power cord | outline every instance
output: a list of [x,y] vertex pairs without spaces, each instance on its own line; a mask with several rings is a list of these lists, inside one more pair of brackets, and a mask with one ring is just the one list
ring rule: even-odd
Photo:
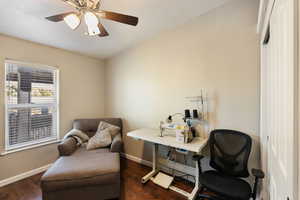
[[[169,169],[169,174],[171,174],[174,178],[175,179],[181,178],[181,181],[184,176],[185,178],[186,179],[184,180],[189,181],[189,177],[193,179],[194,181],[195,182],[196,182],[195,177],[186,173],[184,173],[180,171],[173,168],[171,168],[167,166],[164,166]],[[175,163],[175,167],[177,163],[177,154],[176,149],[172,148],[169,147],[169,149],[167,155],[167,160],[174,161]],[[187,160],[186,155],[183,154],[184,164],[187,165]],[[175,170],[178,173],[182,174],[180,175],[175,175]]]

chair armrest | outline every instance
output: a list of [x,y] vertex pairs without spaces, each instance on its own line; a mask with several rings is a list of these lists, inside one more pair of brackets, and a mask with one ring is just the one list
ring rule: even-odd
[[257,177],[256,178],[262,179],[266,176],[265,175],[263,171],[259,169],[254,169],[254,167],[251,171],[253,176]]
[[253,188],[252,198],[255,199],[256,199],[258,185],[259,179],[263,179],[265,176],[264,172],[262,170],[258,169],[252,169],[251,171],[253,176],[255,176],[255,180]]
[[200,161],[205,157],[202,155],[195,155],[191,158],[195,161]]
[[202,174],[201,160],[205,157],[202,155],[193,155],[192,159],[199,164],[198,165],[199,174]]
[[123,143],[122,139],[121,134],[117,134],[119,135],[116,135],[113,139],[110,149],[111,152],[121,152],[122,150]]
[[68,156],[72,154],[77,148],[77,144],[76,139],[72,137],[69,137],[67,138],[61,142],[58,146],[59,155],[62,156]]

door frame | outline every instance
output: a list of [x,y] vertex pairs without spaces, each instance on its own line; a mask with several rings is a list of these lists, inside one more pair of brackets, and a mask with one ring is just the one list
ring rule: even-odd
[[[294,192],[293,196],[293,200],[297,200],[300,195],[300,169],[299,171],[300,163],[300,149],[298,145],[300,144],[300,128],[299,130],[300,118],[300,83],[299,79],[300,75],[300,60],[299,62],[300,54],[299,48],[300,42],[300,21],[299,17],[300,5],[297,0],[293,0],[294,14],[294,36],[293,40],[294,46],[294,72],[295,70],[294,78],[295,82],[294,83],[295,93],[294,100],[295,104],[294,106],[295,110],[294,115],[295,122],[294,129],[294,160],[298,160],[298,162],[294,162],[294,166],[293,166],[295,177],[293,181]],[[260,70],[261,76],[261,80],[260,84],[263,85],[262,75],[265,62],[264,58],[265,56],[264,50],[265,50],[264,42],[268,29],[270,19],[274,5],[276,0],[260,0],[259,18],[258,20],[257,31],[260,36],[260,53],[261,59],[260,63],[261,67]],[[262,122],[262,99],[262,92],[264,91],[260,90],[260,134],[261,158],[265,158],[265,154],[269,153],[264,151],[268,146],[267,137],[261,132]],[[260,199],[265,198],[269,198],[268,192],[269,191],[265,189],[269,187],[269,185],[266,185],[263,188]],[[268,168],[267,164],[268,158],[266,160],[262,160],[262,165],[266,175],[266,178],[268,178]],[[264,181],[265,185],[269,183]]]
[[266,46],[262,43],[260,47],[260,53],[261,57],[260,66],[261,64],[260,71],[260,128],[259,126],[260,132],[260,151],[261,165],[262,169],[265,173],[265,178],[262,180],[263,182],[260,197],[259,199],[269,200],[269,184],[268,165],[268,137],[267,135],[262,133],[263,128],[264,124],[263,123],[263,119],[261,119],[265,117],[264,111],[264,107],[262,106],[264,99],[264,95],[265,84],[262,80],[265,73],[265,69],[264,67],[267,63]]

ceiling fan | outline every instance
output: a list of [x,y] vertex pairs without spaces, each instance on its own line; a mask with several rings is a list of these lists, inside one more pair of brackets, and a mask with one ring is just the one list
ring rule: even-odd
[[73,31],[80,25],[83,17],[87,27],[87,35],[92,36],[98,35],[100,37],[104,37],[109,35],[104,26],[100,23],[100,19],[103,18],[130,25],[135,26],[138,24],[138,18],[136,17],[122,14],[108,11],[101,10],[100,8],[101,4],[101,0],[61,0],[74,8],[78,11],[63,13],[57,15],[46,17],[47,20],[54,22],[59,22],[64,21]]

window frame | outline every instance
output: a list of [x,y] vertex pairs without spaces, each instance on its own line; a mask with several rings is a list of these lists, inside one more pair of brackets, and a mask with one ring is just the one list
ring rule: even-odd
[[[60,78],[59,69],[56,67],[51,66],[42,64],[33,63],[18,61],[9,59],[5,59],[4,62],[5,73],[4,82],[4,98],[5,120],[5,136],[4,152],[0,154],[3,155],[24,150],[38,147],[50,144],[59,142],[60,140],[60,129],[59,118],[60,114],[59,99],[60,95],[59,90],[59,82]],[[56,132],[55,136],[41,139],[22,143],[13,145],[9,145],[9,131],[8,112],[9,108],[14,107],[14,108],[18,107],[18,104],[13,106],[11,106],[8,102],[8,98],[6,90],[6,78],[8,66],[8,64],[13,64],[22,65],[31,68],[44,69],[54,71],[56,76],[55,75],[55,80],[54,85],[56,93],[56,102],[48,104],[46,103],[36,104],[31,104],[20,106],[21,107],[39,107],[42,105],[52,105],[56,106]]]

